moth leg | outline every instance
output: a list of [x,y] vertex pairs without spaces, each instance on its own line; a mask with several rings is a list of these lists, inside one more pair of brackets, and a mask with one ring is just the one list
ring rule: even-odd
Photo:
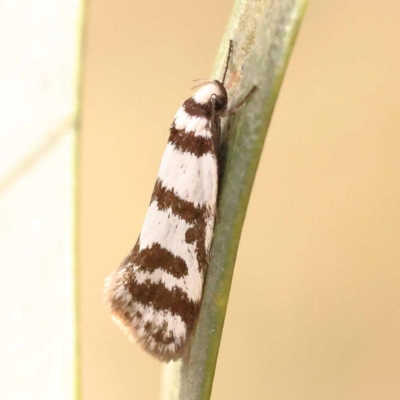
[[[223,146],[221,142],[221,134],[220,117],[217,116],[216,111],[216,97],[214,94],[211,98],[211,130],[213,141],[214,153],[217,159],[218,169],[218,194],[220,190],[225,161],[222,154]],[[215,210],[215,221],[219,221],[219,213],[218,200],[217,202],[217,206]]]
[[[228,129],[226,129],[226,134],[225,132],[222,136],[220,126],[219,129],[219,140],[217,149],[218,149],[217,157],[218,161],[218,167],[219,177],[218,175],[219,190],[220,190],[225,168],[228,139],[230,128],[230,120],[228,120]],[[252,88],[245,97],[233,106],[226,110],[221,116],[222,117],[230,116],[234,114],[250,97],[258,87],[254,86]],[[220,119],[218,117],[218,123],[220,123]],[[218,213],[217,216],[218,219]]]
[[230,116],[236,113],[241,106],[246,102],[255,91],[257,88],[257,86],[253,86],[251,89],[244,98],[225,111],[221,116],[222,117]]
[[212,94],[211,101],[211,130],[213,141],[214,151],[216,155],[217,157],[220,145],[221,131],[220,124],[220,120],[216,113],[216,96]]

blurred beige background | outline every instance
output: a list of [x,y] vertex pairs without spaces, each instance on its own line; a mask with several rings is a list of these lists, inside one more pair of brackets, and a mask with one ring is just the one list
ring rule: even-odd
[[[393,1],[352,0],[348,1],[311,1],[290,62],[265,146],[243,232],[215,380],[213,399],[326,400],[383,400],[400,398],[400,115],[400,3]],[[175,1],[98,1],[89,2],[84,83],[80,216],[82,400],[137,400],[158,399],[161,365],[127,340],[112,323],[101,301],[102,281],[122,260],[136,241],[150,197],[172,118],[181,101],[189,96],[193,79],[208,77],[233,4],[233,0]]]

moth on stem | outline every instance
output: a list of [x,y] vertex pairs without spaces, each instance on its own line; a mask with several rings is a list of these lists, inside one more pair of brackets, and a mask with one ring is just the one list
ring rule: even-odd
[[253,92],[255,86],[243,100],[229,108],[227,92],[224,86],[233,45],[231,40],[222,82],[215,80],[202,82],[193,96],[187,99],[177,111],[170,129],[170,135],[162,159],[152,196],[137,243],[115,272],[106,279],[105,288],[106,299],[114,319],[131,338],[135,338],[145,350],[161,361],[167,362],[181,358],[194,327],[200,307],[204,280],[207,269],[216,213],[218,190],[218,173],[219,169],[218,154],[221,139],[220,118],[231,115],[238,110]]

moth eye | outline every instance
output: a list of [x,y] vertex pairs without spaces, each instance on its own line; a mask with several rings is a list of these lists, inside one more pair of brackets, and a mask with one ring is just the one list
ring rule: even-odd
[[217,110],[222,109],[225,105],[226,103],[224,98],[220,97],[216,97],[216,108]]

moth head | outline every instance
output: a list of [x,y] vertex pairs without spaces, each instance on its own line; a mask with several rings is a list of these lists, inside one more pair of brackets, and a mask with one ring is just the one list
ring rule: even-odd
[[217,114],[222,114],[226,110],[227,106],[228,98],[226,90],[222,83],[217,80],[208,81],[198,86],[199,88],[193,96],[194,101],[199,104],[204,105],[208,105],[211,107],[212,100],[215,102],[215,110]]

